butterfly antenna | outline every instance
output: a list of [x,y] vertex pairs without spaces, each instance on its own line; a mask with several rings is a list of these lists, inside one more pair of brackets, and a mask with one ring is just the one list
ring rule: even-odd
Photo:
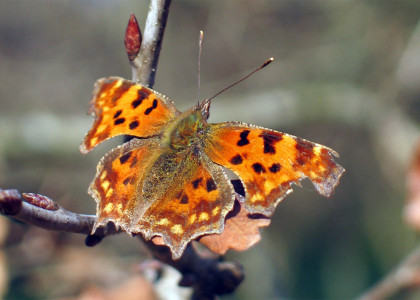
[[266,61],[259,67],[244,77],[228,86],[220,91],[216,94],[208,99],[206,100],[209,102],[214,98],[221,94],[227,90],[243,81],[248,78],[252,75],[258,71],[262,69],[274,61],[274,58],[270,58]]
[[203,31],[200,31],[199,40],[199,45],[198,62],[198,85],[197,98],[198,103],[200,99],[200,95],[201,75],[201,57],[202,49],[203,35]]

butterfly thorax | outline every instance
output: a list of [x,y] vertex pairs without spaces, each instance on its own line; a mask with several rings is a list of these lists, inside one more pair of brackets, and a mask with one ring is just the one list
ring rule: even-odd
[[201,113],[201,111],[197,110],[193,110],[187,112],[179,117],[179,119],[170,130],[169,138],[169,142],[170,148],[180,151],[192,146],[198,141],[201,134],[202,134],[202,130],[206,123]]
[[206,124],[206,122],[202,115],[200,110],[193,109],[181,114],[168,128],[163,139],[161,153],[154,157],[150,166],[147,170],[147,175],[142,183],[140,187],[144,201],[150,203],[159,198],[167,197],[171,197],[175,194],[179,193],[181,188],[191,177],[198,165],[201,158],[202,141],[203,129]]

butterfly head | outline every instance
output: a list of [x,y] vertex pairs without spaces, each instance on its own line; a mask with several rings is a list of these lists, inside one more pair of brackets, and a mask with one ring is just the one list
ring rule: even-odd
[[202,114],[203,120],[207,121],[206,120],[209,118],[210,114],[209,111],[210,109],[211,99],[206,99],[199,103],[197,108],[201,111],[201,116]]
[[172,148],[180,150],[187,147],[191,146],[196,140],[196,138],[202,134],[203,129],[207,123],[207,120],[209,116],[210,101],[204,100],[192,109],[187,111],[180,116],[178,120],[172,125],[168,131],[170,139],[170,144]]

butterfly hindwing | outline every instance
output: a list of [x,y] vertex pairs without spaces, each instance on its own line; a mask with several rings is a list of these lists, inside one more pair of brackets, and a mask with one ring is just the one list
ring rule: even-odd
[[297,137],[272,130],[236,122],[227,122],[218,124],[208,124],[205,135],[204,151],[212,161],[233,171],[241,180],[245,188],[246,194],[245,207],[252,213],[260,213],[268,216],[272,214],[278,202],[282,200],[291,190],[292,183],[298,184],[303,178],[309,178],[319,193],[325,196],[330,196],[344,170],[341,166],[334,162],[333,156],[338,156],[336,152],[326,147]]
[[143,233],[146,238],[150,238],[154,236],[161,236],[165,242],[166,245],[170,247],[173,259],[178,259],[182,254],[185,248],[190,241],[202,235],[209,234],[222,233],[224,226],[224,221],[227,214],[233,207],[234,201],[234,194],[233,189],[225,175],[222,167],[211,162],[205,157],[198,159],[189,157],[187,166],[183,166],[181,170],[167,187],[166,192],[156,201],[152,204],[142,217],[135,229]]
[[193,153],[187,154],[164,150],[158,137],[146,139],[135,139],[110,151],[99,163],[96,176],[89,189],[89,193],[94,197],[98,205],[97,212],[97,219],[94,226],[94,230],[110,221],[132,234],[142,233],[147,240],[155,236],[161,236],[165,242],[171,249],[174,259],[179,258],[190,241],[205,234],[221,233],[223,229],[225,216],[233,208],[234,200],[233,189],[225,175],[222,167],[212,162],[205,156],[198,156]]
[[164,130],[166,124],[176,116],[180,114],[171,100],[164,96],[153,90],[125,79],[117,77],[109,77],[100,79],[96,82],[88,113],[94,115],[95,119],[94,124],[86,136],[80,148],[81,153],[87,153],[98,144],[109,138],[119,135],[129,135],[139,137],[148,137],[156,135],[160,133]]
[[159,147],[159,142],[157,138],[150,138],[144,140],[134,139],[112,150],[102,158],[98,165],[96,175],[89,188],[89,194],[94,198],[97,203],[97,219],[95,223],[93,231],[99,226],[111,221],[125,230],[128,230],[133,222],[137,222],[133,213],[142,205],[139,201],[137,184],[144,179],[145,173],[138,170],[143,166],[148,165]]

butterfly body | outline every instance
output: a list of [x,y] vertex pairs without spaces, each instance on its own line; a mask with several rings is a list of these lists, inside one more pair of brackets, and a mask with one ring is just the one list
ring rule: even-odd
[[202,131],[207,122],[203,114],[201,109],[200,109],[202,105],[198,105],[192,109],[181,115],[174,121],[174,125],[170,125],[167,131],[164,135],[164,141],[166,136],[168,140],[170,148],[181,151],[187,148],[195,146],[199,146],[200,142],[202,138]]
[[130,135],[136,138],[110,151],[98,164],[97,173],[88,191],[97,202],[97,219],[94,230],[110,221],[132,234],[142,233],[147,240],[157,235],[162,237],[166,245],[170,247],[174,259],[179,258],[188,243],[199,236],[223,232],[226,215],[234,208],[235,194],[231,183],[224,172],[224,168],[230,169],[240,178],[245,191],[244,207],[248,212],[270,216],[278,203],[290,192],[292,183],[298,184],[303,178],[309,178],[319,193],[326,196],[331,194],[344,169],[333,161],[334,151],[324,146],[272,130],[237,122],[208,123],[210,101],[205,100],[186,112],[180,114],[170,99],[150,89],[118,77],[111,77],[97,81],[90,109],[96,120],[81,146],[81,151],[86,153],[102,141],[117,135]]

